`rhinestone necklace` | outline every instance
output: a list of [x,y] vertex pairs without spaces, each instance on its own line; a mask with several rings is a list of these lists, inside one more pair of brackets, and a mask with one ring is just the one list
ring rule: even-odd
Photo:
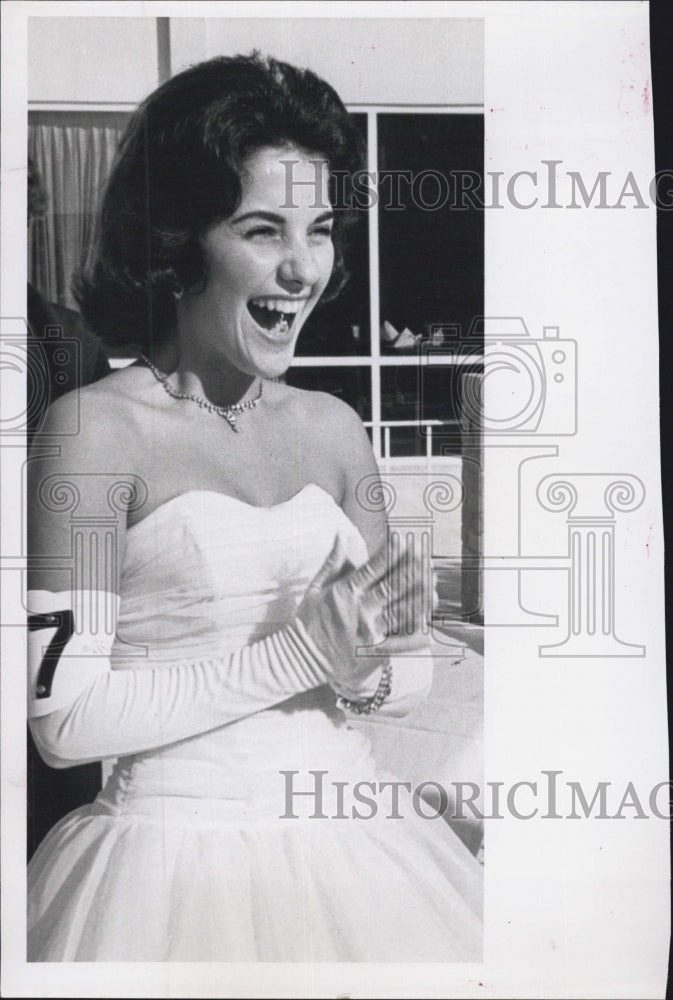
[[259,393],[255,398],[245,402],[226,406],[221,406],[214,404],[200,396],[179,391],[169,382],[167,377],[143,354],[139,354],[139,358],[149,369],[171,398],[191,401],[209,412],[214,412],[226,420],[234,432],[238,432],[237,417],[246,410],[255,408],[261,399],[263,391],[263,380],[260,379]]

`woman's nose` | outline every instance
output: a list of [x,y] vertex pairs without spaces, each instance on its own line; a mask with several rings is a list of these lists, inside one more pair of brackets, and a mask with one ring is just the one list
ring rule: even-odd
[[305,244],[296,243],[289,248],[279,267],[279,276],[282,282],[292,291],[296,291],[304,287],[312,285],[317,281],[319,274],[318,268],[312,248]]

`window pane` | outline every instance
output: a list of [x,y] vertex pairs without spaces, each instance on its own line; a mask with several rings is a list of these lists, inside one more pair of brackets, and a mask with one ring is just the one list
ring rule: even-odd
[[[369,316],[370,288],[369,282],[368,215],[365,208],[356,210],[357,220],[349,235],[345,256],[345,266],[350,278],[336,299],[318,306],[303,328],[298,341],[296,353],[300,356],[350,356],[370,353]],[[366,144],[367,128],[367,116],[361,113],[351,115]]]
[[416,366],[386,366],[381,369],[381,382],[382,422],[414,422],[416,427],[389,427],[390,456],[460,455],[462,439],[460,420],[460,401],[462,397],[462,379],[466,373],[477,370],[477,366],[444,364],[420,364]]
[[355,367],[293,367],[286,374],[286,381],[290,385],[305,389],[329,392],[349,404],[359,415],[363,421],[371,421],[371,372],[369,367],[364,365]]
[[476,318],[483,315],[484,253],[483,210],[470,204],[468,195],[460,196],[471,185],[475,190],[483,179],[483,116],[474,114],[429,114],[405,113],[378,115],[379,157],[379,219],[381,322],[390,324],[382,336],[382,353],[407,353],[409,348],[394,346],[393,335],[406,329],[429,340],[435,327],[435,344],[445,327],[445,341],[453,352],[474,351],[474,343],[465,349],[460,347]]

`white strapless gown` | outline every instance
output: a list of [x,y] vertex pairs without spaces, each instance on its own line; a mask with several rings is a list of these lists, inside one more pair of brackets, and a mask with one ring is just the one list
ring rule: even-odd
[[[423,820],[405,806],[400,819],[389,819],[386,795],[376,794],[377,815],[369,819],[351,818],[352,788],[357,782],[381,780],[366,739],[336,710],[333,690],[323,687],[202,735],[119,760],[107,785],[92,804],[70,813],[51,831],[32,860],[29,871],[29,961],[436,961],[479,961],[481,953],[481,867],[443,820]],[[329,494],[310,484],[287,502],[261,509],[212,491],[191,491],[166,503],[128,532],[114,669],[142,666],[142,659],[128,657],[128,643],[148,645],[153,660],[171,664],[211,657],[261,638],[292,619],[301,596],[340,533],[355,563],[367,556],[362,538]],[[294,791],[309,791],[321,780],[323,818],[311,818],[316,804],[313,796],[293,796],[290,809],[300,818],[285,818],[287,777],[282,771],[294,771]],[[346,782],[341,808],[333,783]],[[355,803],[360,814],[368,816],[372,808]],[[308,772],[326,771],[320,780]]]

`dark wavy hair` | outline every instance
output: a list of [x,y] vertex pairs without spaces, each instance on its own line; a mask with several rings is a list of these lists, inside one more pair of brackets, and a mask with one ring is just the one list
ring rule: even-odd
[[32,157],[28,156],[27,161],[27,218],[28,224],[34,220],[43,218],[46,212],[48,204],[48,199],[41,176]]
[[[363,141],[334,89],[312,72],[254,53],[249,56],[221,57],[193,66],[167,81],[139,106],[123,136],[103,202],[93,262],[75,280],[75,293],[87,323],[111,345],[133,342],[145,350],[165,339],[175,322],[175,291],[203,287],[207,276],[200,238],[207,228],[235,213],[242,196],[241,176],[245,160],[263,147],[293,145],[326,158],[330,169],[330,197],[336,208],[334,229],[335,267],[322,299],[334,297],[346,281],[343,252],[353,213],[349,211],[349,177],[363,165]],[[335,203],[338,176],[339,202]]]

